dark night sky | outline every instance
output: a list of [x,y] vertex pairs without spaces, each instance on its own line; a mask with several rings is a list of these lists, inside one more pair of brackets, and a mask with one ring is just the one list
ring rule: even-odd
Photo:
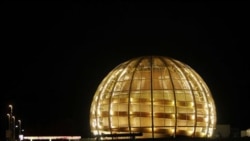
[[249,7],[246,1],[236,1],[170,2],[166,3],[154,2],[139,2],[117,1],[113,2],[87,1],[81,3],[37,1],[28,1],[24,2],[3,2],[0,7],[1,11],[1,79],[0,112],[0,140],[4,139],[7,120],[8,104],[13,104],[14,115],[22,120],[25,135],[80,135],[85,137],[89,135],[89,110],[92,98],[98,85],[108,72],[121,63],[131,58],[146,55],[159,55],[172,57],[189,65],[200,74],[210,88],[216,104],[219,124],[229,124],[233,127],[243,130],[250,128],[249,101],[249,64],[249,38]]

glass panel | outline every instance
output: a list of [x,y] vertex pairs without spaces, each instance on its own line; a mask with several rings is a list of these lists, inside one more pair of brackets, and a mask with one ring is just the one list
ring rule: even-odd
[[153,79],[152,82],[153,88],[154,90],[158,90],[163,89],[162,81],[157,79]]
[[153,93],[154,100],[160,100],[164,99],[163,91],[164,92],[163,90],[154,90]]
[[187,126],[187,120],[177,120],[177,126]]
[[125,73],[124,75],[120,77],[119,81],[124,81],[131,80],[133,73]]
[[141,90],[142,80],[133,80],[132,85],[131,91],[138,90],[136,91]]
[[101,124],[102,122],[102,126],[109,126],[109,117],[103,117],[102,120]]
[[193,101],[193,95],[191,94],[185,94],[185,100],[188,101]]
[[141,80],[142,78],[142,76],[141,71],[135,71],[134,73],[133,80]]
[[140,111],[140,107],[139,104],[131,104],[130,106],[130,110],[131,112]]
[[128,127],[128,117],[119,117],[118,122],[119,120],[119,127]]
[[154,126],[163,126],[165,121],[164,118],[154,118]]
[[141,78],[144,79],[151,79],[151,71],[141,71]]
[[140,104],[140,111],[143,112],[151,112],[151,105]]
[[152,71],[152,78],[157,79],[162,79],[162,70],[159,68],[154,68]]
[[166,79],[162,81],[163,89],[171,89],[172,90],[173,89],[172,82],[168,79]]
[[121,88],[122,91],[126,90],[127,92],[130,88],[130,84],[131,80],[125,80],[127,81],[123,81],[121,85],[122,85]]
[[165,119],[165,126],[175,126],[175,119]]
[[176,91],[176,101],[185,101],[185,96],[182,92],[181,94],[179,90],[178,94]]
[[173,81],[174,88],[177,89],[183,89],[181,90],[189,89],[189,86],[187,82],[180,79],[175,79],[177,80]]
[[193,126],[194,128],[195,122],[194,120],[188,120],[187,122],[187,126]]
[[118,120],[119,122],[118,118],[120,117],[116,116],[114,116],[110,118],[111,120],[111,127],[113,128],[117,128],[119,124]]
[[[118,92],[122,90],[122,86],[123,82],[116,82],[115,86],[114,87],[114,92],[118,91]],[[114,93],[114,95],[116,94],[118,93]]]
[[131,126],[136,127],[140,127],[141,126],[141,122],[140,117],[132,117],[130,118]]
[[104,104],[100,107],[101,109],[101,111],[108,111],[109,109],[109,105],[108,104]]
[[175,107],[171,106],[165,106],[165,113],[175,113]]
[[182,108],[178,107],[177,109],[178,113],[195,113],[195,112],[194,108],[184,107],[180,107]]
[[118,111],[128,111],[128,104],[127,103],[121,104],[121,102],[118,106]]
[[141,94],[140,95],[140,91],[133,91],[132,93],[131,91],[130,98],[138,99],[139,98]]
[[141,80],[141,90],[151,90],[151,80],[149,79],[144,79],[146,80]]
[[170,74],[172,79],[180,79],[184,77],[182,75],[177,68],[173,66],[169,67]]
[[170,77],[169,72],[167,68],[163,68],[165,69],[162,71],[162,79],[167,80],[165,79],[170,79]]
[[196,111],[198,115],[204,115],[208,114],[208,109],[197,109]]
[[151,127],[152,126],[151,122],[152,124],[152,120],[151,117],[141,117],[140,120],[141,118],[141,123],[144,123],[140,126],[143,127]]
[[147,99],[147,101],[151,101],[151,92],[150,91],[146,92],[147,91],[142,91],[141,96],[140,94],[141,98]]
[[114,112],[118,111],[119,104],[115,103],[116,104],[112,104],[111,107],[111,113]]
[[175,100],[173,91],[171,90],[167,91],[169,90],[164,90],[164,99],[173,100]]
[[207,123],[203,122],[197,122],[197,125],[195,126],[199,126],[206,127],[207,125]]
[[154,112],[155,113],[163,113],[165,111],[165,107],[163,106],[154,106],[154,110],[153,108]]

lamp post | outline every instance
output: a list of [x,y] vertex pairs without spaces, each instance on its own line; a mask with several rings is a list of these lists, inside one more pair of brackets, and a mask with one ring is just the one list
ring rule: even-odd
[[8,141],[11,141],[11,123],[10,125],[11,119],[9,118],[11,118],[9,113],[7,113],[8,123],[8,130],[6,130],[6,137]]
[[18,134],[19,140],[21,140],[21,133],[22,135],[21,130],[22,132],[21,127],[21,120],[18,120],[19,127],[18,125],[19,129],[19,136]]
[[13,128],[12,141],[15,141],[15,116],[12,116],[13,123],[12,130]]
[[10,117],[12,117],[13,111],[13,106],[11,105],[9,105],[10,111]]
[[9,105],[10,110],[11,108],[10,112],[12,115],[13,110],[13,106],[11,105]]
[[14,125],[13,124],[13,106],[11,104],[8,106],[10,109],[10,110],[8,114],[7,114],[9,122],[9,126],[8,137],[10,141],[13,141],[13,126],[16,126]]
[[10,130],[12,125],[12,120],[11,119],[13,115],[13,106],[11,105],[9,105],[10,111],[9,117],[10,115],[9,119],[10,118],[9,122],[10,121],[9,125],[10,129],[9,127]]
[[11,128],[10,119],[10,114],[9,113],[7,114],[8,120],[8,130],[12,129]]

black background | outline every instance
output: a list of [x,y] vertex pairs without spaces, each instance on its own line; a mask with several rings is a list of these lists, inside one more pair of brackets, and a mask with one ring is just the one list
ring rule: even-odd
[[249,42],[248,38],[249,30],[249,8],[246,1],[195,1],[187,2],[177,1],[173,2],[119,1],[106,2],[98,1],[85,1],[81,3],[74,3],[66,1],[6,1],[1,4],[1,71],[0,120],[0,136],[3,141],[7,127],[7,119],[8,105],[12,103],[15,119],[21,119],[25,135],[80,135],[87,138],[90,134],[89,125],[89,108],[96,89],[103,78],[117,65],[134,57],[146,55],[159,55],[172,57],[189,65],[200,74],[210,88],[216,104],[218,119],[218,124],[229,124],[234,128],[245,130],[250,128],[249,103]]

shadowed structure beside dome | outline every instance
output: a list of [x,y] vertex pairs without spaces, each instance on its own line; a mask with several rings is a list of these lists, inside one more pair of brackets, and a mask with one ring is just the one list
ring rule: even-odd
[[158,138],[182,136],[195,137],[211,137],[213,133],[216,123],[216,112],[214,100],[208,87],[202,78],[189,66],[179,61],[169,57],[159,56],[141,56],[143,57],[134,58],[122,63],[113,69],[103,80],[98,87],[93,98],[90,110],[90,125],[91,131],[94,135],[109,134],[117,134],[142,133],[142,135],[136,138]]

